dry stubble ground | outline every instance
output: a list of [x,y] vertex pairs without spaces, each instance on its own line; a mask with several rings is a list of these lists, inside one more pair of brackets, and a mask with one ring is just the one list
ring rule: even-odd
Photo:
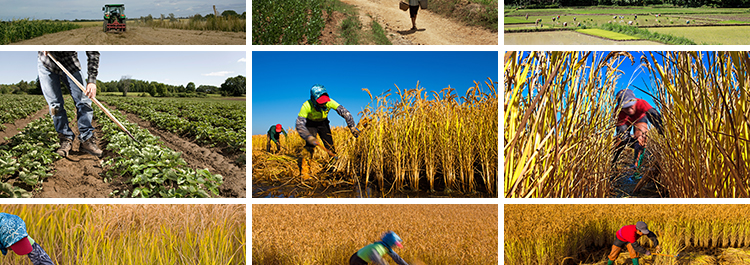
[[279,205],[256,205],[252,208],[252,244],[253,264],[348,264],[348,260],[358,249],[378,240],[383,231],[394,230],[404,241],[404,248],[395,251],[410,264],[498,264],[498,258],[498,205],[492,205]]

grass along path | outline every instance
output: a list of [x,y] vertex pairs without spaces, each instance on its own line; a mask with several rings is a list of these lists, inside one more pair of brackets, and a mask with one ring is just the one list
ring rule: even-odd
[[615,32],[599,29],[579,29],[575,31],[585,34],[604,38],[609,39],[621,41],[628,40],[637,40],[641,39],[641,38]]

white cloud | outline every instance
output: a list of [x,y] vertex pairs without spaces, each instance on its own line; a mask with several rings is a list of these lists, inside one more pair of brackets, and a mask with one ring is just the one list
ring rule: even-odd
[[242,57],[244,58],[239,59],[237,62],[247,62],[246,58]]
[[235,72],[231,71],[220,71],[218,72],[213,72],[206,74],[201,74],[204,76],[226,76]]

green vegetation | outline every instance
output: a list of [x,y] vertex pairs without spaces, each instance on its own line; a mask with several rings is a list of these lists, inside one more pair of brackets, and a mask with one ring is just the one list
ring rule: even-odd
[[514,17],[504,17],[504,24],[521,24],[532,23],[535,21],[531,21]]
[[7,44],[33,38],[47,34],[79,28],[82,26],[67,22],[63,22],[43,20],[39,20],[21,19],[22,20],[4,21],[0,21],[0,45]]
[[167,16],[161,13],[160,18],[155,18],[150,14],[137,20],[130,22],[135,25],[151,27],[167,28],[189,30],[209,30],[233,32],[246,32],[246,22],[245,13],[239,15],[234,11],[228,10],[223,12],[221,16],[217,17],[213,14],[209,14],[205,16],[197,14],[186,19],[177,18],[172,12]]
[[429,10],[447,17],[459,20],[471,25],[479,26],[490,30],[494,32],[498,32],[498,11],[498,0],[472,0],[466,1],[444,0],[429,0]]
[[579,29],[575,31],[586,34],[605,38],[615,40],[637,40],[641,38],[639,38],[628,35],[600,29]]
[[748,8],[689,8],[673,7],[655,6],[639,7],[635,6],[631,7],[613,6],[583,6],[579,7],[552,8],[538,9],[505,9],[506,15],[538,15],[557,14],[561,15],[568,14],[589,14],[593,15],[614,14],[624,15],[641,14],[727,14],[732,13],[739,14],[748,12]]
[[371,21],[372,36],[374,43],[380,45],[391,45],[392,43],[388,40],[384,30],[381,25],[374,20]]
[[676,27],[654,28],[649,29],[649,31],[661,34],[667,34],[681,37],[689,40],[695,43],[702,44],[744,45],[746,45],[750,39],[750,26],[734,26],[728,27],[714,26],[712,27]]
[[24,118],[43,108],[47,103],[36,96],[22,95],[5,95],[0,98],[0,131],[2,131],[6,128],[1,124],[7,123],[11,123],[16,120]]
[[349,16],[341,23],[340,32],[345,41],[345,44],[350,45],[355,45],[359,44],[359,39],[361,28],[361,24],[358,18],[354,16]]
[[696,43],[684,37],[676,37],[671,35],[652,32],[648,30],[635,27],[615,24],[605,24],[601,25],[602,29],[638,37],[644,39],[656,41],[668,44],[681,45],[695,45]]
[[[54,125],[50,116],[45,116],[44,118],[36,120],[28,124],[22,132],[9,139],[9,144],[5,145],[0,145],[0,197],[32,197],[31,191],[41,188],[42,181],[46,178],[52,176],[52,164],[61,157],[53,151],[60,146],[57,142],[57,134],[54,129]],[[43,102],[43,98],[37,96],[36,98]]]
[[328,0],[282,0],[278,1],[252,1],[253,45],[282,44],[292,45],[301,44],[319,44],[319,39],[321,32],[325,26],[325,22],[332,14],[333,8],[332,1]]

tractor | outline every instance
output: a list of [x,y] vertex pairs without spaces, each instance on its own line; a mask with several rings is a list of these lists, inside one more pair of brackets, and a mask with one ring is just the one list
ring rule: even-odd
[[124,4],[106,4],[102,9],[104,13],[104,19],[103,28],[104,32],[114,31],[118,31],[122,32],[126,31],[126,17],[124,13]]

